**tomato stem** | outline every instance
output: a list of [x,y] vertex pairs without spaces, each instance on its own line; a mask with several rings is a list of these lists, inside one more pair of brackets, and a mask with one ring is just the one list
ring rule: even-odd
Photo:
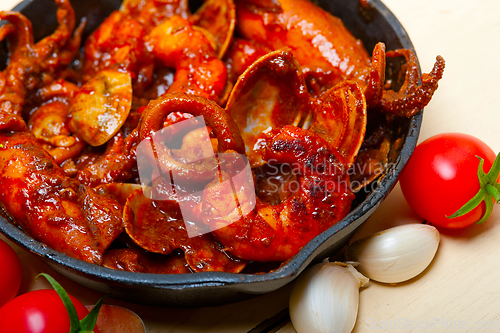
[[78,316],[75,308],[68,294],[60,284],[53,278],[49,275],[45,273],[41,273],[36,277],[41,276],[45,277],[57,293],[61,299],[68,313],[70,321],[70,329],[69,333],[76,333],[79,331],[80,327]]
[[483,168],[484,163],[484,159],[478,156],[479,161],[479,165],[477,174],[480,185],[480,189],[476,195],[452,215],[447,217],[451,219],[464,215],[471,211],[484,201],[486,206],[486,210],[481,219],[475,224],[480,224],[489,218],[493,210],[494,201],[500,203],[500,183],[497,182],[500,172],[500,152],[496,157],[494,162],[489,172],[486,175]]
[[486,188],[486,192],[494,198],[496,202],[500,201],[500,194],[498,189],[494,186],[490,184],[487,184],[485,190]]
[[57,293],[61,299],[68,313],[70,320],[70,329],[69,333],[93,333],[95,328],[98,314],[102,304],[104,300],[107,296],[105,296],[99,300],[95,306],[91,310],[87,316],[81,320],[79,320],[75,307],[72,302],[68,294],[62,286],[53,278],[49,275],[45,273],[41,273],[36,276],[41,276],[45,277]]
[[103,302],[107,297],[107,295],[106,295],[100,299],[99,300],[92,308],[88,315],[80,321],[80,326],[81,328],[80,333],[89,332],[93,332],[93,330],[96,325],[97,318],[101,307]]

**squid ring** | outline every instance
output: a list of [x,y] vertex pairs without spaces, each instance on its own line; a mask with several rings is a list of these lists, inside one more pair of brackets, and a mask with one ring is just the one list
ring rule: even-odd
[[212,129],[218,140],[220,151],[233,150],[241,154],[245,154],[245,146],[237,126],[224,109],[214,102],[199,96],[182,93],[170,93],[150,102],[142,115],[139,136],[141,141],[151,136],[155,132],[161,130],[163,126],[163,122],[170,113],[177,112],[189,113],[195,116],[203,116],[206,122]]
[[[233,152],[245,154],[245,146],[236,123],[229,116],[219,105],[212,101],[202,97],[181,93],[168,93],[149,103],[141,118],[141,124],[139,130],[139,137],[140,141],[152,138],[153,134],[162,129],[165,120],[170,113],[175,112],[179,112],[188,113],[195,116],[203,116],[205,121],[212,129],[218,141],[218,147],[220,152]],[[177,180],[202,181],[211,181],[217,173],[219,167],[216,159],[210,159],[204,161],[204,163],[183,163],[177,160],[173,157],[168,149],[165,149],[158,160],[164,170],[169,170]]]

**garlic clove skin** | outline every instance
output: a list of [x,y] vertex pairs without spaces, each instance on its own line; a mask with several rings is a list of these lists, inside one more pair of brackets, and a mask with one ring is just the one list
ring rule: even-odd
[[358,272],[351,264],[336,263],[323,263],[312,266],[299,276],[295,283],[290,296],[289,309],[292,324],[298,333],[350,333],[353,329],[357,318],[359,299],[359,288],[367,283],[368,279]]
[[440,240],[440,235],[437,229],[433,226],[422,224],[408,224],[395,227],[379,232],[356,241],[351,244],[346,248],[345,254],[346,260],[358,262],[357,269],[363,274],[373,280],[386,283],[397,283],[406,281],[418,275],[427,268],[432,261],[437,251]]

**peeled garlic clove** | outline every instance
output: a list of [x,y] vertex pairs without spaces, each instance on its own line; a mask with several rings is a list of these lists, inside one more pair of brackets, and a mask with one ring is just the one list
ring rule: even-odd
[[291,293],[289,307],[291,322],[298,333],[320,332],[325,333],[350,333],[354,327],[357,318],[359,298],[359,288],[367,283],[368,279],[358,272],[352,265],[335,262],[331,262],[314,265],[301,274],[296,281]]
[[430,264],[434,257],[438,247],[440,239],[440,235],[437,229],[433,226],[421,224],[407,224],[382,231],[356,241],[351,244],[346,248],[345,254],[346,260],[358,262],[357,269],[372,280],[388,283],[396,283],[408,280],[418,275]]

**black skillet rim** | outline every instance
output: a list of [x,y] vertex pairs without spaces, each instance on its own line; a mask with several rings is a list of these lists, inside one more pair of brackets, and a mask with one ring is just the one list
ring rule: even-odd
[[[282,267],[272,272],[264,274],[240,274],[220,272],[205,272],[193,274],[174,274],[170,275],[162,274],[134,273],[115,270],[91,264],[68,256],[52,249],[30,237],[19,228],[1,216],[0,231],[7,237],[27,250],[46,260],[50,260],[56,265],[69,270],[80,273],[93,280],[131,286],[143,286],[175,290],[193,288],[198,288],[259,283],[284,279],[292,279],[299,275],[309,264],[314,258],[312,256],[319,246],[325,242],[336,233],[359,220],[363,223],[367,214],[378,206],[388,194],[397,181],[400,173],[413,152],[418,140],[418,136],[422,122],[423,112],[421,111],[410,119],[409,129],[397,159],[379,182],[378,186],[367,196],[363,202],[338,223],[313,239],[289,262]],[[368,3],[385,18],[394,30],[403,48],[415,50],[404,28],[391,11],[379,0],[373,0]],[[12,10],[21,11],[34,0],[24,0]]]

